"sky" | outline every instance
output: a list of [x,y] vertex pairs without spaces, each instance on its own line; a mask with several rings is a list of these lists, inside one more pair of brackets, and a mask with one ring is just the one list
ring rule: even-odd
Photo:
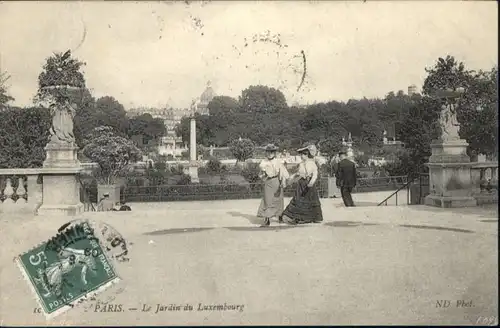
[[364,3],[355,1],[334,1],[312,2],[303,1],[255,2],[250,1],[172,2],[147,1],[141,2],[0,2],[0,70],[10,73],[9,92],[16,100],[11,104],[19,106],[30,106],[37,87],[37,78],[47,57],[56,52],[72,51],[74,56],[85,63],[84,72],[87,85],[95,97],[113,96],[127,108],[140,107],[188,107],[194,98],[202,94],[209,80],[217,94],[238,97],[243,89],[251,85],[261,84],[280,89],[290,105],[365,97],[384,97],[389,91],[406,90],[413,83],[420,89],[426,76],[425,68],[433,66],[438,58],[452,55],[471,69],[491,69],[498,62],[498,18],[496,1],[368,1]]

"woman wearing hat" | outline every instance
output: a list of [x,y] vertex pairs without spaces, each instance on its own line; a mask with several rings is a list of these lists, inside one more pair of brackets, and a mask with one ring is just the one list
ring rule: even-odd
[[297,180],[297,187],[294,195],[291,201],[284,211],[283,214],[283,220],[289,224],[296,224],[316,222],[321,222],[323,219],[321,205],[316,185],[318,178],[318,167],[314,158],[317,153],[317,149],[313,144],[306,147],[298,149],[298,151],[301,156],[302,161],[299,165],[299,168],[297,173],[292,176],[293,180]]
[[285,167],[276,157],[277,147],[271,144],[270,144],[265,147],[266,157],[259,165],[260,171],[259,176],[264,182],[264,195],[257,213],[257,217],[265,218],[262,226],[269,226],[271,219],[278,217],[280,222],[284,207],[283,190],[289,175]]

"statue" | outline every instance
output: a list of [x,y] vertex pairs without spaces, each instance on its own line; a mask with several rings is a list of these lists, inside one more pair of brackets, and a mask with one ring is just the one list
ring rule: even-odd
[[67,101],[62,104],[53,104],[49,107],[52,117],[52,125],[50,129],[51,138],[51,142],[60,144],[62,143],[71,144],[75,144],[75,139],[73,131],[73,120],[76,114],[76,104],[71,104]]
[[52,117],[52,125],[49,131],[50,131],[51,137],[50,142],[54,144],[68,144],[75,145],[75,138],[73,130],[74,125],[73,120],[76,114],[77,104],[72,101],[70,95],[72,94],[76,95],[81,89],[77,87],[65,86],[53,86],[51,87],[46,87],[45,89],[57,90],[58,94],[57,96],[53,95],[48,98],[50,113]]
[[442,131],[441,136],[442,141],[455,141],[460,139],[459,132],[460,125],[457,119],[456,114],[456,109],[457,105],[449,103],[442,106],[443,109],[440,114],[439,123]]
[[349,132],[348,137],[348,142],[352,142],[352,139],[351,132]]

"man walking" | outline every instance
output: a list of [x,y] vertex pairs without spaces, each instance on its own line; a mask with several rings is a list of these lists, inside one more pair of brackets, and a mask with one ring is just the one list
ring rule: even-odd
[[352,190],[356,185],[356,178],[357,180],[356,171],[356,167],[354,163],[348,159],[345,151],[339,152],[340,159],[336,173],[336,177],[341,191],[341,195],[343,200],[346,207],[355,207],[351,194]]

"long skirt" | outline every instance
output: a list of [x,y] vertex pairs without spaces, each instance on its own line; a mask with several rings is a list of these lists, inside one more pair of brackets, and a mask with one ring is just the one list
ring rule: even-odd
[[321,205],[316,185],[308,188],[308,179],[301,178],[297,183],[297,187],[294,195],[291,201],[284,211],[282,217],[287,221],[292,220],[288,223],[298,224],[302,223],[321,222],[323,219]]
[[273,217],[277,217],[281,216],[284,208],[283,189],[280,184],[278,177],[267,179],[264,184],[264,196],[261,202],[258,210],[257,217],[269,218]]

